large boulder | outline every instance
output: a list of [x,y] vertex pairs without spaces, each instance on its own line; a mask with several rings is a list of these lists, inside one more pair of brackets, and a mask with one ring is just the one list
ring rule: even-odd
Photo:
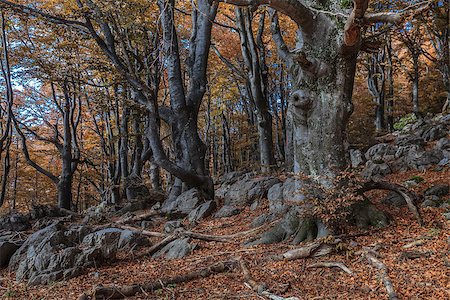
[[366,165],[362,173],[362,176],[367,179],[369,179],[387,175],[393,172],[392,171],[392,170],[388,164],[383,162],[379,163],[375,163],[374,161],[370,160],[368,161],[367,161]]
[[188,215],[192,211],[198,206],[205,202],[205,199],[202,193],[196,188],[192,188],[175,198],[168,198],[163,204],[161,210],[162,212],[171,213],[179,213],[184,215]]
[[384,161],[384,160],[386,156],[390,157],[395,155],[397,148],[394,146],[390,144],[386,143],[381,143],[375,145],[371,147],[366,151],[365,156],[366,160],[379,162],[380,161]]
[[152,256],[155,258],[163,257],[167,259],[179,259],[184,257],[188,255],[195,249],[196,245],[197,244],[191,244],[190,242],[190,238],[186,237],[188,238],[183,238],[173,241],[164,247]]
[[280,182],[279,178],[272,177],[259,177],[243,176],[237,181],[230,185],[228,185],[216,196],[223,198],[225,205],[232,205],[240,207],[240,206],[249,205],[255,201],[267,197],[268,190],[274,185]]
[[114,258],[119,250],[123,250],[141,245],[147,240],[139,234],[131,231],[113,228],[108,228],[97,231],[88,226],[75,226],[68,229],[60,223],[55,223],[32,234],[14,254],[9,263],[9,269],[16,271],[16,278],[18,281],[27,280],[29,285],[44,284],[48,284],[52,282],[68,279],[79,275],[88,267],[96,265],[97,266],[104,262]]
[[189,222],[192,223],[199,221],[199,220],[204,218],[210,216],[215,209],[216,205],[215,201],[211,200],[204,203],[189,213],[188,218]]

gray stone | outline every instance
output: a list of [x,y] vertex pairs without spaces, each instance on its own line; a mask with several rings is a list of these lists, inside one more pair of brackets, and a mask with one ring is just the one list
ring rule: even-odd
[[175,231],[175,229],[183,227],[181,220],[176,220],[172,221],[169,221],[164,224],[164,229],[163,229],[166,234],[167,234],[171,233]]
[[173,241],[164,247],[159,251],[153,255],[154,258],[163,257],[167,259],[179,259],[184,257],[188,255],[195,249],[196,245],[192,245],[188,242],[190,242],[190,238],[184,238],[182,239],[178,239],[174,241]]
[[85,226],[74,226],[68,229],[59,223],[55,223],[32,234],[14,254],[9,263],[9,268],[16,272],[16,279],[19,281],[27,279],[29,285],[42,284],[47,284],[55,281],[64,280],[79,275],[87,268],[94,265],[98,265],[115,257],[118,250],[123,250],[148,243],[145,237],[135,232],[114,228],[108,228],[93,232],[91,227]]
[[443,215],[446,220],[450,220],[450,212],[446,212],[448,213],[444,213]]
[[385,204],[391,205],[397,207],[405,206],[406,204],[406,202],[402,196],[397,193],[393,192],[391,192],[381,201]]
[[241,211],[241,209],[234,206],[226,205],[225,205],[216,212],[214,216],[216,218],[230,217],[239,214]]
[[352,149],[350,150],[350,154],[351,164],[353,168],[355,168],[359,167],[359,166],[364,164],[364,157],[362,153],[359,149]]
[[367,179],[370,179],[376,177],[387,175],[391,173],[392,173],[392,171],[389,165],[385,163],[381,163],[379,164],[370,160],[368,161],[367,161],[366,165],[362,173],[362,176]]
[[450,186],[447,184],[438,184],[440,185],[436,185],[427,189],[424,193],[425,196],[430,196],[434,195],[435,196],[442,197],[448,195],[450,190]]
[[29,218],[25,215],[21,214],[17,212],[13,212],[8,214],[1,217],[0,218],[0,229],[3,230],[16,232],[20,231],[24,231],[30,228],[31,228],[31,223],[30,225]]
[[437,142],[435,146],[437,149],[444,150],[450,150],[450,139],[443,137]]
[[424,207],[438,207],[440,204],[440,198],[436,196],[427,196],[423,202],[422,202],[421,206]]
[[193,188],[176,197],[178,198],[172,199],[167,199],[163,204],[161,210],[162,212],[173,213],[179,213],[187,215],[198,206],[204,202],[204,198],[201,192],[197,188]]
[[269,177],[256,177],[256,178],[249,176],[252,174],[246,174],[237,181],[230,185],[223,185],[216,194],[218,198],[224,199],[225,205],[229,205],[240,206],[249,205],[255,201],[262,199],[267,197],[268,190],[274,185],[280,182],[279,178]]
[[434,141],[444,137],[448,134],[448,130],[446,126],[442,124],[440,124],[436,126],[431,125],[429,129],[424,130],[421,136],[424,140],[428,142],[430,141]]
[[371,147],[366,151],[365,156],[366,160],[379,161],[383,161],[383,158],[387,155],[395,155],[396,149],[396,147],[392,145],[385,143],[381,143],[375,145]]
[[252,211],[256,210],[259,206],[259,201],[255,201],[251,204],[250,209]]
[[204,218],[210,216],[215,209],[216,207],[216,203],[212,200],[209,201],[199,206],[191,212],[188,216],[188,220],[192,223]]

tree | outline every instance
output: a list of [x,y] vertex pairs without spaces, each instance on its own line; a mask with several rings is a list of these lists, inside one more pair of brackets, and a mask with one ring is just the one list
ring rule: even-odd
[[5,85],[5,101],[1,102],[6,104],[0,106],[0,158],[2,162],[2,170],[0,184],[0,207],[4,204],[7,191],[7,186],[10,169],[10,148],[12,140],[12,135],[13,131],[12,124],[13,111],[12,113],[13,103],[13,92],[11,72],[9,57],[9,48],[7,36],[7,32],[5,15],[2,11],[1,16],[1,54],[0,65]]
[[254,104],[256,113],[259,139],[259,150],[261,169],[262,172],[268,172],[275,163],[273,144],[272,127],[272,117],[269,111],[268,78],[268,68],[266,64],[265,47],[262,38],[264,32],[266,12],[261,12],[256,38],[254,36],[252,23],[253,19],[252,13],[249,8],[236,8],[236,21],[239,33],[241,44],[241,49],[244,62],[246,69],[246,80],[249,88],[251,100]]

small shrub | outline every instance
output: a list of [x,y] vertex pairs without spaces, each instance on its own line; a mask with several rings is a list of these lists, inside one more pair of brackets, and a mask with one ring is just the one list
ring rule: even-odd
[[416,115],[412,113],[402,117],[399,121],[394,124],[394,129],[397,130],[402,130],[406,125],[411,124],[417,121]]

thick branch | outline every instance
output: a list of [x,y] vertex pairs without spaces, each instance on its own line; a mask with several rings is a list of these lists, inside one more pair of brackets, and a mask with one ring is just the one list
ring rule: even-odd
[[257,7],[261,5],[267,5],[288,16],[299,26],[301,30],[306,36],[310,36],[314,34],[314,30],[316,25],[320,20],[317,16],[315,12],[311,9],[298,0],[219,0],[217,1],[235,5],[240,6],[248,6]]

